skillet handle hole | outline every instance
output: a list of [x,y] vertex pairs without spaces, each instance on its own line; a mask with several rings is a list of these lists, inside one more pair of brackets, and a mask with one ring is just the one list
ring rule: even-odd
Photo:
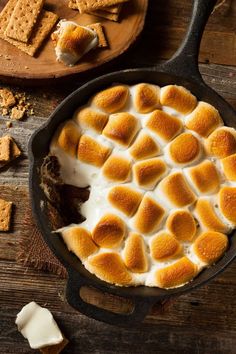
[[82,286],[80,289],[80,296],[85,303],[91,304],[99,308],[118,314],[130,314],[132,313],[134,309],[134,305],[132,300],[130,299],[125,298],[102,292],[90,286]]

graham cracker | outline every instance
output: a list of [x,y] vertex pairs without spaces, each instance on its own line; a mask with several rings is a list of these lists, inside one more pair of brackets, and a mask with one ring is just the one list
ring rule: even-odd
[[11,119],[20,120],[24,117],[26,110],[26,109],[24,106],[23,108],[13,107],[11,113],[10,117]]
[[5,32],[6,36],[19,41],[27,43],[29,39],[35,24],[43,6],[44,0],[18,0],[18,1],[13,11],[9,22]]
[[108,47],[108,43],[106,39],[103,26],[102,27],[101,23],[96,23],[86,26],[92,29],[97,33],[98,39],[98,47],[104,47],[102,48]]
[[107,19],[113,21],[118,22],[119,18],[119,14],[114,14],[108,13],[105,11],[101,10],[98,10],[94,11],[90,11],[86,12],[92,15]]
[[[22,153],[15,141],[11,136],[4,136],[6,137],[0,138],[0,142],[3,138],[6,140],[7,144],[9,143],[9,150],[7,150],[7,153],[10,152],[9,157],[6,161],[0,160],[0,168],[4,167],[6,165],[13,160],[20,156]],[[0,157],[1,155],[1,143],[0,145]]]
[[11,141],[9,136],[5,136],[0,138],[0,162],[6,162],[10,161],[10,149]]
[[78,10],[78,8],[76,0],[69,0],[68,5],[69,8]]
[[11,17],[12,13],[13,12],[18,0],[9,0],[6,5],[3,9],[0,14],[0,38],[6,39],[3,37],[5,37],[4,33],[9,22]]
[[[42,44],[46,37],[48,36],[58,19],[57,15],[53,13],[48,11],[42,10],[42,11],[39,18],[37,23],[34,28],[30,39],[28,44],[26,43],[20,42],[13,39],[9,38],[3,33],[3,35],[0,31],[0,38],[4,39],[15,46],[19,49],[31,56],[34,56],[36,52]],[[1,24],[1,19],[0,21],[0,26]]]
[[80,12],[81,13],[88,12],[111,6],[123,3],[129,1],[127,0],[77,0],[77,5]]
[[40,352],[43,354],[60,354],[65,347],[69,342],[65,337],[64,337],[62,342],[56,345],[47,346],[43,348],[40,349]]
[[0,199],[0,231],[9,231],[10,227],[11,218],[12,208],[12,204],[14,203],[6,201],[2,199]]
[[0,106],[6,108],[8,108],[14,105],[15,105],[16,101],[14,96],[12,92],[10,90],[3,88],[4,89],[0,89]]

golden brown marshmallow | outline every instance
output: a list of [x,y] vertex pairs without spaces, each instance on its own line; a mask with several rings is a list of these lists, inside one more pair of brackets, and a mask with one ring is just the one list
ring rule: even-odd
[[78,258],[82,260],[86,258],[97,251],[99,249],[98,248],[93,241],[90,232],[85,229],[86,228],[80,227],[72,227],[67,229],[66,229],[61,232],[61,235],[69,250],[73,252]]
[[160,110],[157,110],[153,111],[149,118],[147,122],[146,127],[155,133],[162,139],[167,142],[171,140],[181,131],[183,126],[181,121],[177,118],[166,113],[166,112]]
[[170,265],[164,268],[157,270],[155,274],[156,285],[160,287],[161,288],[174,288],[187,283],[191,280],[193,279],[197,272],[197,268],[195,264],[190,261],[187,257],[182,257],[181,259]]
[[155,109],[159,102],[159,89],[158,89],[154,86],[149,84],[141,83],[143,84],[139,84],[136,86],[136,90],[134,98],[134,105],[137,112],[142,113],[148,113]]
[[217,109],[211,105],[205,102],[200,101],[197,106],[194,110],[188,117],[186,123],[187,130],[188,129],[193,130],[201,136],[205,138],[217,128],[221,125],[223,124],[221,117]]
[[69,120],[63,126],[58,136],[57,143],[58,146],[67,153],[73,157],[77,156],[76,155],[77,148],[79,141],[80,136],[80,132],[79,128],[73,121]]
[[236,226],[236,187],[231,187],[225,186],[220,189],[218,197],[219,205],[220,210],[224,217],[228,220],[235,226]]
[[189,133],[182,133],[173,140],[170,144],[169,148],[169,152],[170,156],[173,161],[174,162],[178,164],[187,164],[192,162],[198,158],[201,150],[200,145],[200,143],[197,138],[193,135]]
[[128,147],[132,141],[138,131],[139,127],[138,120],[132,115],[129,113],[125,112],[123,113],[119,113],[111,115],[107,124],[103,131],[103,135],[117,143],[125,147]]
[[229,230],[228,226],[223,223],[217,215],[213,207],[213,206],[209,200],[204,198],[200,198],[197,202],[194,211],[198,220],[202,227],[203,227],[209,230],[218,232],[223,233],[227,233]]
[[97,111],[94,110],[90,108],[84,108],[75,113],[75,117],[76,121],[80,124],[80,126],[86,129],[91,129],[98,133],[101,133],[107,122],[109,117],[107,114]]
[[177,207],[182,207],[193,204],[196,199],[196,197],[188,185],[182,173],[180,172],[174,172],[166,177],[159,183],[159,187],[160,189],[173,205]]
[[117,112],[123,108],[126,104],[128,100],[129,94],[129,89],[125,86],[119,85],[104,90],[95,95],[92,101],[93,104],[102,110],[109,114]]
[[164,261],[171,258],[175,257],[179,254],[180,254],[182,250],[182,246],[179,242],[173,235],[163,231],[153,237],[150,243],[150,247],[151,255],[152,258],[158,261]]
[[176,238],[177,239],[183,241],[192,241],[192,240],[196,233],[196,223],[193,217],[188,210],[177,210],[170,214],[166,222],[166,226],[170,233],[172,233]]
[[160,98],[160,102],[162,105],[170,107],[183,114],[188,114],[193,111],[197,104],[197,100],[195,96],[191,94],[191,92],[185,88],[181,86],[173,85],[170,85],[166,86],[161,89]]
[[205,144],[205,148],[208,155],[219,158],[224,158],[235,153],[236,153],[236,134],[234,128],[223,127],[217,129],[206,139]]
[[144,241],[141,235],[133,232],[131,233],[130,233],[127,239],[124,250],[124,262],[127,268],[131,270],[132,272],[137,273],[142,273],[147,272],[148,268],[148,262],[145,250],[145,246]]
[[221,160],[222,166],[223,167],[223,171],[227,179],[231,181],[236,181],[236,154],[235,154],[228,156]]
[[103,175],[109,180],[113,182],[125,182],[129,179],[131,171],[131,161],[123,157],[116,155],[111,155],[106,161],[104,165],[103,166]]
[[104,163],[110,154],[111,151],[110,148],[99,143],[94,139],[89,136],[85,135],[83,135],[80,140],[79,142],[77,154],[78,159],[83,162],[89,164],[91,164],[97,167],[101,167]]
[[219,188],[220,184],[220,180],[219,175],[215,166],[211,161],[207,160],[204,161],[196,166],[189,168],[188,171],[191,181],[198,191],[198,192],[203,193],[203,194],[216,192]]
[[133,167],[133,171],[134,179],[137,185],[143,188],[153,188],[165,173],[167,169],[167,167],[164,161],[158,158],[154,158],[135,163]]
[[149,196],[145,195],[142,200],[141,204],[140,204],[137,212],[134,217],[134,221],[133,223],[135,228],[140,232],[146,234],[153,232],[155,232],[160,224],[164,216],[165,212],[164,208],[160,205],[153,199]]
[[134,160],[139,160],[153,157],[159,154],[160,150],[159,146],[158,145],[151,136],[145,133],[140,133],[137,138],[130,148],[129,151]]
[[132,188],[125,186],[116,186],[112,188],[111,188],[108,194],[108,200],[111,204],[114,207],[118,209],[126,215],[128,216],[132,216],[136,211],[142,199],[142,193],[139,192]]
[[107,213],[101,218],[93,230],[92,235],[92,237],[95,243],[101,247],[107,248],[111,248],[118,247],[122,241],[126,233],[126,228],[125,224],[121,218],[113,214]]
[[93,256],[89,258],[86,265],[90,272],[94,273],[97,277],[107,282],[118,285],[123,286],[127,286],[132,285],[132,276],[125,266],[123,260],[118,254],[113,252],[107,253],[101,253],[97,255]]
[[220,258],[222,257],[226,250],[228,246],[228,240],[227,236],[221,233],[212,231],[206,231],[208,232],[203,232],[195,241],[193,245],[193,249],[198,258],[202,261],[208,264],[211,264],[215,262]]

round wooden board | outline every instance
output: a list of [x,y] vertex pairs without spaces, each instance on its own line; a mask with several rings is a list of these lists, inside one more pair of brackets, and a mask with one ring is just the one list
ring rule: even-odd
[[[68,67],[61,63],[56,62],[54,48],[51,40],[48,38],[42,47],[38,52],[35,57],[31,57],[7,42],[0,39],[0,77],[5,78],[36,79],[48,79],[57,78],[80,73],[105,63],[118,56],[124,52],[132,44],[143,29],[148,2],[148,0],[132,0],[124,4],[120,17],[120,22],[115,22],[103,19],[99,17],[85,14],[79,14],[79,12],[68,8],[68,0],[47,0],[45,4],[44,8],[52,11],[58,14],[61,19],[66,19],[75,21],[79,24],[86,25],[97,22],[101,22],[103,24],[109,44],[109,48],[105,49],[99,48],[87,54],[74,67]],[[0,0],[0,11],[5,5],[7,0]]]

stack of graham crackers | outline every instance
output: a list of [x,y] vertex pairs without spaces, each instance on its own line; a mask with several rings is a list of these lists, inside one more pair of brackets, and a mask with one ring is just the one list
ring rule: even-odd
[[48,36],[58,19],[58,16],[54,13],[43,9],[44,0],[9,0],[0,14],[0,38],[4,39],[15,46],[19,49],[31,56],[34,56],[36,52],[42,44],[45,38]]
[[87,13],[104,18],[117,22],[119,19],[119,17],[123,4],[130,0],[69,0],[68,7],[74,9],[79,10],[80,13]]

